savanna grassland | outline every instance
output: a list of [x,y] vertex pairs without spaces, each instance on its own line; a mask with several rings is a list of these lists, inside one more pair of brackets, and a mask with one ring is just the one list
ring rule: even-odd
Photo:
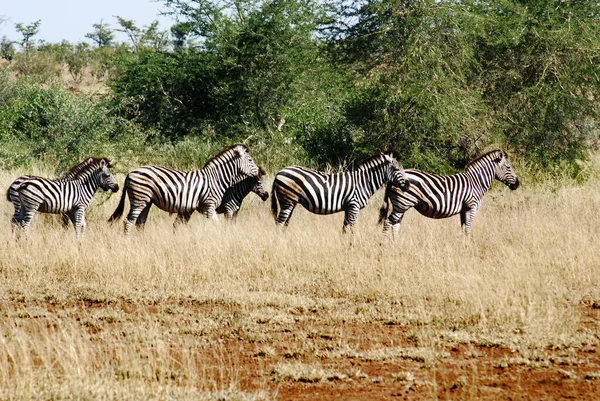
[[[381,191],[361,213],[354,237],[341,235],[342,214],[322,217],[297,209],[286,232],[276,229],[267,203],[250,194],[235,224],[211,222],[195,215],[187,226],[172,230],[173,216],[153,210],[144,231],[124,237],[121,224],[105,223],[119,199],[99,192],[88,212],[88,228],[81,244],[77,244],[73,230],[63,231],[56,216],[36,216],[28,241],[13,242],[9,223],[11,204],[1,202],[0,247],[0,399],[179,399],[183,400],[386,399],[592,399],[600,394],[599,320],[600,316],[600,261],[598,211],[600,207],[600,175],[593,171],[589,180],[581,185],[544,183],[524,178],[520,188],[513,192],[496,182],[476,218],[471,241],[463,240],[458,217],[434,222],[410,210],[403,223],[399,240],[380,246],[380,226],[376,225]],[[5,188],[21,171],[0,174],[0,187]]]

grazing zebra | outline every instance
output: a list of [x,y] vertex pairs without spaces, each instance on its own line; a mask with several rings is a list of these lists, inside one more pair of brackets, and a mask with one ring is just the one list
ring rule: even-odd
[[[357,170],[334,174],[328,174],[301,167],[287,167],[278,172],[274,180],[271,201],[271,209],[278,225],[288,225],[295,206],[299,203],[310,212],[317,214],[331,214],[344,211],[345,215],[343,226],[344,232],[353,227],[356,221],[359,210],[365,207],[372,195],[386,182],[407,190],[409,185],[401,165],[394,156],[380,153],[360,165]],[[281,209],[277,215],[278,203]]]
[[[513,191],[519,187],[519,180],[508,159],[508,154],[500,150],[494,150],[479,157],[468,163],[464,172],[448,176],[444,176],[427,173],[419,170],[407,169],[406,174],[410,182],[410,189],[404,193],[388,184],[383,204],[380,210],[380,223],[385,220],[384,225],[384,235],[393,226],[394,235],[398,232],[400,224],[406,211],[413,207],[424,216],[436,219],[450,217],[460,213],[462,229],[468,235],[471,231],[472,223],[476,212],[480,206],[484,195],[490,187],[494,178],[505,184]],[[393,208],[392,213],[388,216],[390,198]]]
[[[32,219],[36,212],[60,214],[66,214],[74,224],[77,238],[80,238],[82,230],[86,228],[85,212],[89,205],[93,196],[99,187],[105,190],[111,190],[116,193],[119,188],[115,178],[110,171],[112,162],[105,158],[90,158],[73,167],[65,177],[55,180],[31,176],[27,176],[16,186],[11,185],[7,193],[7,199],[13,203],[15,210],[11,223],[14,231],[20,226],[24,233],[28,232]],[[18,198],[18,203],[14,201],[15,192]]]
[[124,222],[124,230],[127,234],[134,223],[139,227],[144,227],[150,207],[154,204],[162,210],[179,215],[175,223],[187,221],[195,210],[202,212],[207,218],[217,219],[216,209],[220,204],[227,189],[247,177],[256,177],[260,174],[259,169],[252,159],[246,146],[238,144],[224,150],[212,158],[200,169],[186,172],[158,166],[144,166],[131,171],[126,177],[122,196],[119,204],[108,222],[118,219],[123,213],[126,193],[130,201],[130,210]]
[[259,175],[256,177],[248,177],[227,189],[220,204],[215,211],[219,214],[224,214],[225,217],[229,219],[235,219],[245,197],[251,192],[253,192],[259,196],[263,202],[269,198],[269,193],[265,190],[263,178],[265,171],[259,166]]

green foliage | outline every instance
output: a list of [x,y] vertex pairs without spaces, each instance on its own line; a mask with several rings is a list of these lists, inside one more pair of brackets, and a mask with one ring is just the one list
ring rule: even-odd
[[132,55],[123,55],[115,64],[116,70],[115,79],[110,82],[115,95],[115,102],[119,104],[124,116],[133,119],[147,128],[157,128],[162,132],[162,136],[170,140],[184,137],[201,131],[204,119],[210,118],[215,107],[211,101],[214,84],[213,72],[203,53],[180,52],[168,53],[159,53],[149,50],[142,50]]
[[[53,82],[41,85],[31,81],[22,80],[14,82],[5,73],[0,80],[4,88],[0,93],[0,163],[5,167],[28,164],[34,159],[50,157],[62,166],[72,164],[87,156],[119,153],[119,143],[126,143],[131,136],[127,124],[111,115],[110,110],[94,100],[74,94],[59,83]],[[145,140],[138,132],[134,132],[138,139]]]
[[0,41],[0,57],[6,60],[11,61],[14,57],[16,52],[14,46],[14,42],[10,40],[5,36],[4,35]]
[[20,43],[23,48],[28,49],[33,46],[32,41],[33,37],[39,33],[39,27],[41,23],[41,20],[38,20],[30,24],[26,25],[22,24],[24,23],[19,23],[15,24],[15,29],[23,35],[23,39]]
[[86,34],[85,37],[91,39],[97,46],[101,48],[108,47],[112,46],[114,41],[114,33],[112,29],[110,29],[109,25],[102,22],[102,20],[99,22],[101,23],[93,24],[94,31]]
[[543,168],[566,161],[576,168],[575,160],[585,158],[594,129],[589,123],[597,118],[596,98],[600,95],[600,26],[597,17],[600,7],[596,1],[505,1],[496,2],[493,8],[485,2],[474,2],[471,8],[481,19],[481,25],[474,40],[478,43],[476,55],[481,62],[481,77],[483,98],[495,112],[497,126],[511,145]]
[[[522,164],[554,175],[557,171],[582,178],[586,156],[598,145],[597,100],[600,95],[600,6],[597,2],[564,0],[375,0],[318,2],[313,0],[162,0],[168,12],[179,21],[170,28],[171,38],[154,23],[140,28],[134,21],[118,18],[119,30],[127,34],[131,45],[114,43],[113,32],[101,21],[88,36],[98,47],[69,43],[32,45],[41,21],[20,28],[24,48],[13,54],[8,38],[0,44],[1,53],[13,59],[8,68],[27,81],[0,87],[0,134],[8,141],[0,156],[26,154],[72,159],[97,147],[134,162],[152,157],[169,165],[194,166],[211,152],[234,142],[245,142],[271,167],[297,163],[320,167],[330,164],[349,164],[386,148],[399,151],[406,166],[446,173],[463,167],[468,160],[492,146],[504,148],[526,161]],[[77,96],[50,81],[59,71],[65,65],[77,81],[88,66],[96,77],[110,76],[108,101]],[[77,139],[70,139],[64,132],[79,132]]]

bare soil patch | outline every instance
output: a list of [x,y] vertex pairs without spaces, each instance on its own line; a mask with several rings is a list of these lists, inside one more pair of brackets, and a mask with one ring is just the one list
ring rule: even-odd
[[[434,345],[421,344],[414,334],[415,327],[381,322],[368,323],[333,321],[318,310],[295,308],[284,310],[271,306],[249,308],[242,305],[198,302],[185,299],[166,300],[157,305],[123,299],[109,302],[87,301],[62,303],[49,299],[44,301],[26,302],[13,301],[1,303],[0,326],[15,325],[25,330],[29,326],[33,334],[41,325],[50,328],[58,323],[78,328],[80,335],[101,346],[133,346],[152,347],[150,340],[140,335],[129,337],[128,327],[143,327],[151,323],[157,324],[160,339],[170,345],[169,356],[182,359],[185,353],[193,353],[217,388],[226,386],[234,380],[242,392],[266,391],[276,400],[371,400],[472,399],[485,400],[596,399],[600,394],[600,357],[597,343],[573,349],[538,349],[534,358],[513,349],[469,343],[461,344],[439,342]],[[597,324],[599,310],[583,305],[580,310],[584,324],[591,325]],[[211,328],[197,329],[194,323],[201,320],[213,322]],[[177,382],[177,375],[171,371],[171,376],[160,380],[173,384]]]

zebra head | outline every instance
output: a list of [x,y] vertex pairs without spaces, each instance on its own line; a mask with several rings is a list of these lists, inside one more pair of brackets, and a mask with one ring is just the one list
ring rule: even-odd
[[403,191],[407,191],[410,185],[408,178],[405,173],[403,166],[399,163],[395,155],[393,153],[389,154],[383,154],[385,159],[388,163],[389,168],[388,172],[389,176],[388,182],[394,186],[399,188]]
[[111,174],[110,168],[115,162],[104,159],[102,159],[100,163],[99,167],[97,171],[98,182],[100,187],[105,191],[112,190],[112,192],[116,192],[120,189],[115,177]]
[[269,195],[268,191],[265,190],[263,176],[266,174],[262,167],[259,167],[259,174],[256,178],[256,180],[255,184],[252,189],[252,193],[253,192],[258,195],[261,199],[261,200],[265,201],[268,199]]
[[234,155],[238,160],[237,164],[238,170],[238,174],[250,177],[258,177],[260,173],[259,167],[256,164],[252,158],[247,147],[243,145],[236,145],[233,147]]
[[515,190],[520,186],[519,180],[511,164],[508,159],[508,155],[505,151],[500,151],[499,157],[494,160],[496,167],[494,173],[494,178],[508,186],[511,190]]

